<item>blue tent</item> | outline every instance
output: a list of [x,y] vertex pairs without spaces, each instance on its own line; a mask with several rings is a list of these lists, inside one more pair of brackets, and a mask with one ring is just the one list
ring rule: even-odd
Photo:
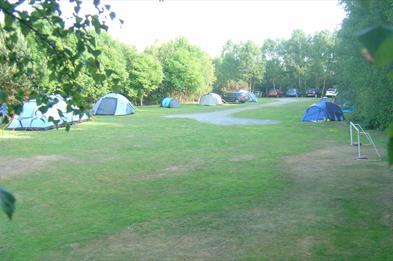
[[168,108],[178,108],[180,106],[180,102],[177,99],[169,97],[167,97],[163,99],[161,103],[161,107]]
[[257,102],[257,98],[255,94],[252,92],[248,92],[249,98],[249,102]]
[[242,93],[243,93],[247,95],[248,99],[247,101],[250,102],[257,102],[257,98],[255,94],[252,92],[244,90],[240,90],[237,92]]
[[303,121],[306,122],[311,122],[328,121],[326,120],[335,121],[340,121],[344,120],[344,115],[340,107],[336,104],[325,100],[322,100],[318,102],[318,103],[311,106],[306,110],[303,117]]

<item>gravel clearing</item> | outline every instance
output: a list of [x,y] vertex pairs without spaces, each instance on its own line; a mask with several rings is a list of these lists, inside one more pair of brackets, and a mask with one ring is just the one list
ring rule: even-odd
[[168,115],[163,117],[172,118],[187,118],[196,120],[200,122],[205,123],[219,125],[268,125],[279,124],[280,121],[269,119],[256,119],[238,118],[231,116],[232,114],[244,111],[278,106],[294,102],[300,101],[300,99],[292,98],[280,98],[274,102],[266,104],[255,105],[244,107],[213,112],[199,113],[186,114],[182,114]]

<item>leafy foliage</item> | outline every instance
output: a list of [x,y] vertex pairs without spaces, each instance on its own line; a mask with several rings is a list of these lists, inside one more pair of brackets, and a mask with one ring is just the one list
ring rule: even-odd
[[217,75],[217,81],[215,89],[219,92],[230,89],[234,82],[246,82],[248,86],[245,88],[253,90],[256,84],[259,84],[263,78],[265,70],[265,66],[260,47],[250,41],[244,43],[236,44],[229,40],[224,46],[221,56],[215,60],[215,64]]
[[164,75],[163,81],[159,88],[154,92],[153,96],[159,97],[172,96],[177,96],[180,98],[189,99],[189,100],[197,97],[202,93],[210,90],[215,79],[214,70],[210,57],[204,52],[197,47],[190,44],[186,38],[182,37],[166,43],[165,43],[160,46],[153,46],[147,49],[146,53],[154,56],[160,61]]
[[[391,65],[387,64],[385,58],[389,57],[386,47],[379,48],[390,34],[384,32],[384,27],[370,28],[380,24],[389,24],[393,23],[393,11],[391,7],[393,4],[393,0],[381,1],[354,1],[346,0],[342,2],[348,13],[348,17],[343,21],[342,28],[338,33],[338,40],[336,48],[337,62],[337,78],[340,90],[346,91],[352,93],[353,100],[357,107],[357,112],[355,115],[355,119],[364,123],[367,128],[384,129],[393,121],[393,79],[388,75],[391,70]],[[368,58],[377,59],[380,66],[373,66],[370,59],[365,60],[360,50],[364,49],[364,44],[368,49],[368,53],[362,52],[369,55]],[[386,46],[390,46],[388,42]]]
[[158,88],[159,85],[162,81],[164,76],[163,71],[161,65],[157,59],[150,55],[146,54],[140,54],[135,57],[131,67],[130,73],[130,77],[131,85],[137,92],[140,100],[140,104],[143,105],[143,98],[153,91]]
[[[374,63],[374,62],[378,65],[387,65],[393,63],[393,27],[389,26],[376,26],[365,30],[359,35],[359,39],[366,48],[363,53],[366,57],[369,62]],[[393,165],[393,125],[392,123],[388,129],[388,161],[390,165]],[[393,70],[388,73],[392,74]]]
[[295,86],[301,89],[309,87],[315,87],[320,89],[321,91],[334,84],[335,69],[334,66],[335,62],[334,49],[336,35],[327,31],[318,32],[313,35],[306,35],[302,30],[295,30],[292,34],[289,40],[280,39],[276,40],[266,39],[262,47],[262,54],[266,63],[266,72],[263,81],[264,88],[278,88],[287,89]]
[[[19,73],[27,77],[34,72],[35,61],[28,56],[21,57],[13,47],[22,36],[35,42],[37,48],[45,57],[44,61],[48,71],[48,76],[53,85],[53,90],[65,97],[73,97],[71,104],[79,106],[83,110],[87,105],[80,93],[81,85],[77,80],[82,68],[99,85],[103,77],[103,72],[98,59],[100,52],[97,48],[95,38],[92,34],[90,28],[94,28],[96,34],[108,29],[103,19],[108,18],[109,6],[102,6],[99,0],[93,1],[97,14],[80,15],[82,0],[69,0],[73,8],[72,24],[67,24],[63,21],[61,4],[57,1],[25,1],[20,1],[0,1],[0,10],[4,15],[4,22],[0,27],[7,52],[3,58],[9,66],[16,68]],[[20,105],[24,100],[26,95],[11,95],[18,101],[13,101],[8,90],[0,102],[6,102],[9,106],[11,114],[20,111]],[[31,88],[26,96],[35,96],[39,104],[45,103],[47,98],[45,91],[39,87],[40,82],[38,79],[31,84],[38,88]],[[14,91],[21,94],[24,89],[19,86],[15,86]],[[110,18],[114,19],[114,16],[109,14]]]

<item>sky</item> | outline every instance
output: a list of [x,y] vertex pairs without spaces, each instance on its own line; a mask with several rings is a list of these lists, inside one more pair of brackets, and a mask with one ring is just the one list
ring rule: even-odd
[[196,45],[214,57],[219,55],[225,42],[230,39],[236,42],[251,40],[260,45],[268,38],[289,38],[293,30],[300,29],[310,34],[323,30],[333,31],[339,29],[342,21],[346,15],[343,9],[336,0],[282,0],[270,1],[266,0],[240,1],[233,0],[229,1],[225,0],[175,0],[153,1],[145,0],[141,1],[131,0],[112,0],[103,2],[110,5],[120,19],[125,20],[122,28],[119,23],[111,23],[109,31],[113,37],[129,45],[133,45],[140,51],[156,42],[161,43],[169,41],[184,35],[192,44]]

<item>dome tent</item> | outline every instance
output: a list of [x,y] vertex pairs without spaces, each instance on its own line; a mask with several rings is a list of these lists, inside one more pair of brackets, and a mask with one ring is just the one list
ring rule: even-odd
[[257,98],[255,94],[253,92],[249,92],[247,93],[249,97],[249,102],[257,102]]
[[135,109],[131,102],[125,97],[123,95],[114,93],[110,93],[100,98],[93,107],[92,112],[93,115],[126,115],[135,113]]
[[256,95],[252,92],[244,90],[239,90],[240,93],[243,93],[247,95],[248,97],[248,102],[257,102],[257,98]]
[[[30,100],[23,105],[22,111],[19,115],[15,115],[13,119],[6,128],[9,130],[48,130],[56,127],[54,121],[56,121],[58,126],[62,126],[66,123],[72,123],[76,122],[85,121],[89,119],[85,113],[81,118],[79,115],[74,115],[73,112],[67,112],[67,104],[64,100],[60,95],[50,95],[49,99],[55,102],[44,114],[39,110],[40,106],[38,106],[35,99]],[[49,120],[53,117],[53,121]],[[62,115],[58,112],[60,111]]]
[[180,106],[180,102],[177,99],[169,97],[167,97],[163,99],[160,106],[166,108],[178,108]]
[[340,107],[336,104],[325,100],[322,100],[317,103],[308,107],[308,108],[305,112],[303,118],[303,122],[317,122],[330,120],[333,121],[340,121],[344,120],[344,115]]
[[206,94],[200,97],[199,101],[199,105],[204,105],[211,106],[218,105],[222,105],[223,103],[221,96],[217,95],[219,94],[212,93],[208,93],[210,94]]

